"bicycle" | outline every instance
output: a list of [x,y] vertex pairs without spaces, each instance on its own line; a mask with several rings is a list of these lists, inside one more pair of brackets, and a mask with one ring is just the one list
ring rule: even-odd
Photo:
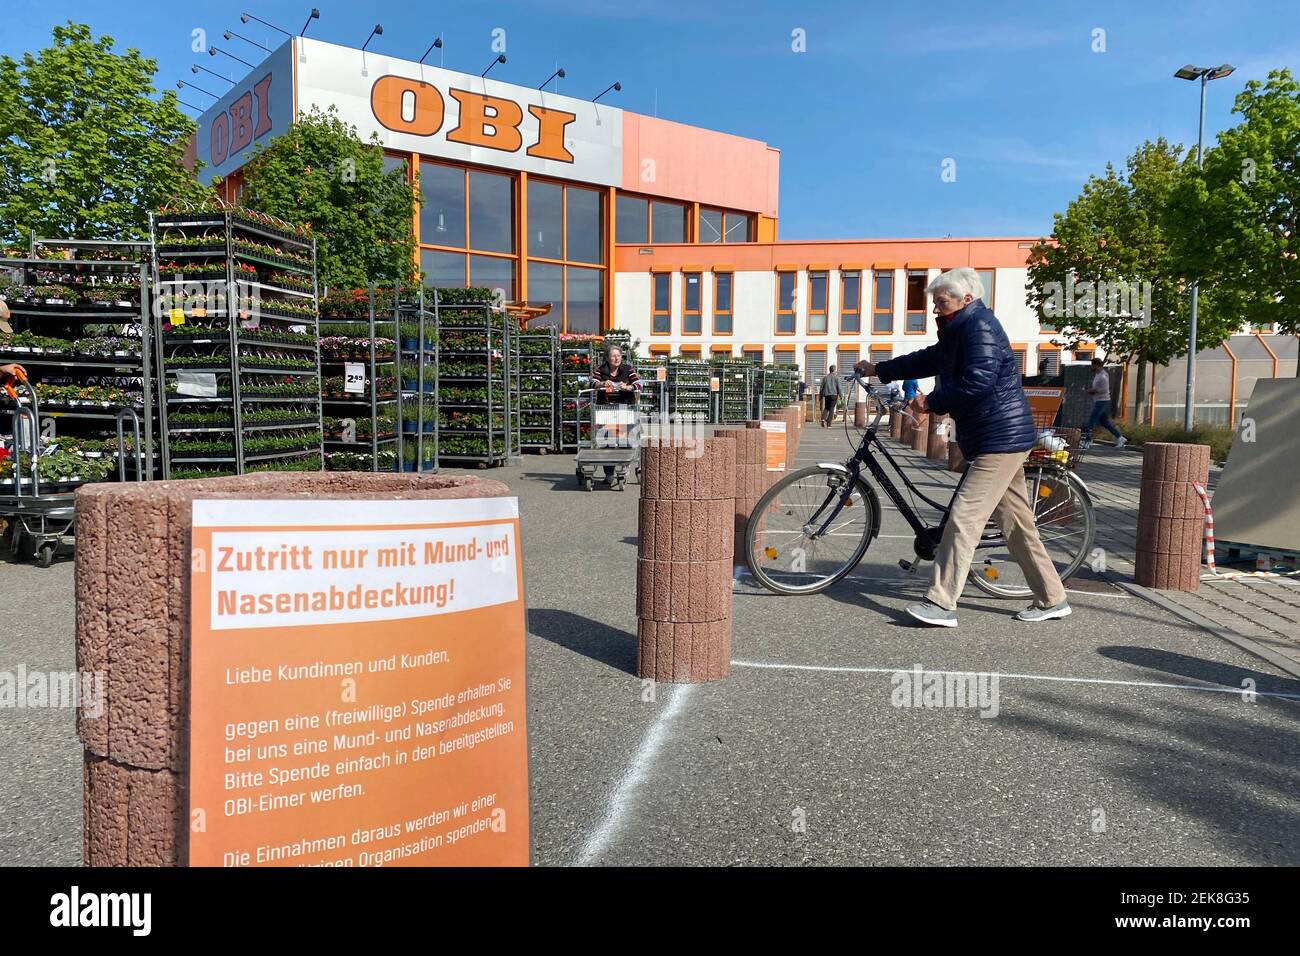
[[[965,480],[964,473],[946,506],[920,491],[888,450],[876,431],[885,412],[894,407],[913,420],[895,394],[867,383],[855,374],[849,380],[861,386],[878,409],[853,456],[844,463],[822,463],[796,470],[777,482],[761,497],[751,514],[746,534],[746,549],[751,573],[767,590],[786,595],[819,593],[849,574],[862,560],[872,540],[880,535],[881,503],[876,490],[863,473],[864,467],[913,529],[916,560],[898,562],[905,571],[914,572],[921,560],[933,560],[953,501]],[[1039,534],[1063,582],[1076,573],[1090,554],[1096,523],[1092,500],[1084,482],[1056,458],[1031,455],[1025,461],[1024,472]],[[1002,598],[1022,598],[1032,595],[998,525],[990,518],[971,565],[970,579],[983,593]],[[927,523],[894,483],[881,464],[882,457],[897,474],[909,493],[940,513],[938,524]]]

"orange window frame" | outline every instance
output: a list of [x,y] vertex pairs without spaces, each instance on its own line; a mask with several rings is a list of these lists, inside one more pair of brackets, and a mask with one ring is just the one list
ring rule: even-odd
[[[667,271],[651,272],[652,284],[652,318],[651,335],[667,336],[671,335],[671,296],[672,274]],[[667,282],[667,291],[664,297],[664,307],[660,308],[659,288],[660,276]],[[666,328],[662,331],[658,331],[658,316],[664,316]]]
[[1027,375],[1027,362],[1028,344],[1019,344],[1011,343],[1012,352],[1016,354],[1019,365],[1021,376]]
[[928,312],[929,299],[922,286],[923,307],[919,312],[921,319],[921,328],[917,330],[909,329],[909,318],[918,314],[917,310],[910,309],[907,299],[908,289],[912,280],[917,278],[922,279],[928,286],[928,271],[912,269],[905,272],[904,335],[924,335],[927,331],[927,324],[926,317]]
[[[514,239],[516,250],[512,253],[473,248],[470,226],[471,193],[470,174],[475,172],[506,177],[511,182],[512,216],[517,223],[521,210],[521,204],[527,200],[521,188],[521,176],[511,171],[437,160],[420,155],[418,159],[418,169],[407,174],[414,190],[419,190],[419,172],[426,166],[440,166],[461,171],[463,178],[464,200],[464,232],[467,241],[464,247],[442,245],[426,242],[419,232],[419,209],[415,210],[414,214],[417,243],[417,269],[418,265],[418,250],[423,249],[460,255],[464,258],[463,269],[466,288],[471,284],[470,267],[470,256],[480,256],[504,259],[513,261],[514,284],[517,292],[522,282],[523,267],[528,258],[525,252],[519,249],[518,236]],[[408,155],[393,153],[388,155]]]
[[[809,335],[827,335],[829,331],[828,309],[829,303],[829,270],[816,269],[808,271],[808,308],[807,329]],[[819,310],[814,307],[814,281],[819,278],[822,284],[822,306]],[[813,321],[815,317],[821,317],[823,327],[819,330],[813,328]]]
[[[862,275],[861,271],[852,270],[842,271],[840,273],[840,291],[839,302],[840,306],[839,331],[841,335],[861,335],[861,329]],[[844,291],[846,278],[854,276],[857,280],[857,294],[855,307],[851,309],[846,309]],[[852,316],[856,319],[857,329],[846,329],[844,320],[846,316]]]
[[[776,311],[774,325],[774,334],[780,336],[794,336],[797,331],[797,315],[796,306],[798,298],[798,272],[794,269],[778,269],[775,274],[775,303]],[[782,280],[788,276],[793,284],[790,299],[791,307],[787,309],[782,309]],[[790,326],[788,331],[781,331],[781,320],[783,316],[789,316]]]
[[995,301],[997,289],[997,285],[996,268],[991,267],[981,268],[977,267],[975,271],[978,273],[986,272],[990,273],[990,281],[989,300],[984,303],[991,310],[996,311],[995,306]]
[[792,345],[789,346],[773,347],[773,364],[796,364],[796,348]]
[[[894,335],[895,314],[894,309],[897,287],[896,275],[893,270],[881,271],[872,271],[872,335]],[[881,308],[878,293],[880,280],[888,280],[889,286],[889,300],[886,308]],[[888,329],[878,330],[876,326],[876,320],[878,316],[888,316]]]
[[[712,319],[712,330],[714,335],[732,335],[734,331],[734,316],[735,276],[734,272],[727,270],[712,273],[713,278]],[[721,311],[718,307],[718,276],[727,276],[729,292],[727,309]],[[729,328],[725,331],[718,329],[718,315],[725,315],[728,319]]]
[[[681,296],[683,327],[682,325],[682,335],[702,336],[703,324],[703,273],[699,271],[682,271],[682,283]],[[697,287],[697,297],[696,308],[692,310],[688,309],[687,291],[689,287],[691,276],[695,279]],[[693,315],[696,321],[696,331],[691,331],[688,324],[688,320]]]
[[1048,343],[1040,343],[1037,348],[1037,374],[1043,374],[1043,359],[1045,354],[1055,353],[1058,373],[1061,371],[1061,346]]
[[741,350],[741,354],[744,359],[752,361],[754,355],[758,355],[758,363],[762,362],[765,354],[765,350],[764,346],[758,345],[744,345]]

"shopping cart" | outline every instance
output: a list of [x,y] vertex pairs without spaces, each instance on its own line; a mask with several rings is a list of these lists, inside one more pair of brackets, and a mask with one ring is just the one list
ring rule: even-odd
[[[609,479],[613,490],[624,491],[629,469],[634,469],[638,482],[640,474],[637,409],[635,405],[598,404],[593,400],[587,404],[586,411],[591,417],[591,428],[585,438],[579,428],[579,449],[575,458],[575,473],[579,486],[588,491],[592,490],[597,469],[611,469]],[[604,390],[592,389],[593,394]]]
[[[39,464],[41,455],[39,429],[39,407],[34,387],[23,378],[9,393],[17,402],[11,416],[12,427],[11,472],[0,479],[0,518],[6,519],[6,531],[12,555],[18,559],[29,553],[41,569],[52,566],[58,548],[72,533],[75,518],[73,490],[42,492]],[[144,480],[144,457],[142,448],[140,419],[134,409],[120,408],[116,414],[118,480],[127,481],[126,429],[130,427],[135,460],[135,480]],[[17,400],[19,389],[27,399],[26,405]]]

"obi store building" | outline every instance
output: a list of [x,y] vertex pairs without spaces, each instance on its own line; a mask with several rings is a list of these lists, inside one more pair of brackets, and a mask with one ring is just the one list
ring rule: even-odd
[[625,327],[649,354],[723,355],[798,364],[811,384],[831,365],[901,354],[935,341],[935,328],[925,287],[943,269],[971,265],[985,278],[986,300],[1001,318],[1028,374],[1052,370],[1064,360],[1092,357],[1090,346],[1064,355],[1025,303],[1026,261],[1034,237],[810,242],[777,242],[779,151],[759,141],[627,112],[614,107],[296,36],[272,53],[200,118],[193,154],[204,163],[203,178],[224,177],[227,199],[238,199],[240,168],[257,148],[312,108],[333,108],[366,139],[377,133],[392,168],[403,168],[424,197],[415,225],[421,267],[431,285],[500,287],[508,300],[552,307],[534,322],[578,334]]

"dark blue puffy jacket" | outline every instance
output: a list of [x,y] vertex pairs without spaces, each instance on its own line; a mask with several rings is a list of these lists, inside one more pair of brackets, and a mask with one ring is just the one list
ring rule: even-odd
[[983,453],[1025,452],[1034,446],[1037,434],[1022,385],[1019,365],[1000,322],[981,300],[975,300],[940,322],[936,345],[879,363],[875,372],[883,383],[903,379],[939,376],[939,385],[927,397],[928,407],[938,414],[949,414],[955,423],[957,440],[964,457],[971,460]]

